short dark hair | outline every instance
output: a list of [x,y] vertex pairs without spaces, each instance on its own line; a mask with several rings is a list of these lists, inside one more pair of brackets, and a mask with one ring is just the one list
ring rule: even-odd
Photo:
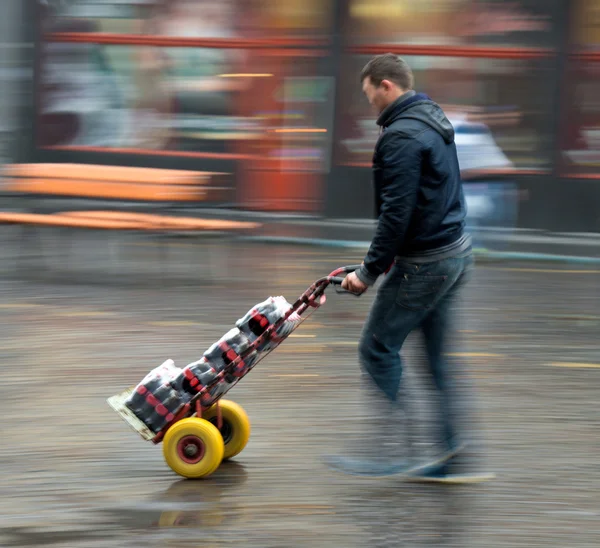
[[373,85],[378,87],[384,79],[389,80],[405,90],[409,90],[413,88],[414,82],[413,71],[405,60],[391,53],[387,53],[376,56],[369,61],[361,71],[360,79],[361,83],[368,77]]

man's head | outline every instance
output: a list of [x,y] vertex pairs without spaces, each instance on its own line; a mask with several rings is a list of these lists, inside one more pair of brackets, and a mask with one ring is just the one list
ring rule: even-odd
[[390,104],[402,95],[413,88],[414,80],[412,71],[409,65],[404,60],[393,54],[387,53],[375,57],[366,64],[361,73],[361,78],[362,88],[370,103],[377,111],[379,114]]

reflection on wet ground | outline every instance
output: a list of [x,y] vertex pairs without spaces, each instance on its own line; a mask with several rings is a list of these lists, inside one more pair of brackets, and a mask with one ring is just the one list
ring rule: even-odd
[[[600,272],[591,269],[533,264],[480,264],[466,299],[460,358],[478,394],[480,431],[485,442],[486,466],[498,474],[497,481],[477,486],[436,486],[405,484],[398,479],[369,480],[333,475],[320,463],[321,455],[342,448],[366,411],[357,407],[359,389],[355,342],[373,295],[357,299],[330,294],[326,305],[227,395],[247,409],[254,431],[244,452],[204,481],[186,481],[174,475],[163,461],[161,448],[143,441],[106,405],[105,398],[139,381],[147,371],[171,357],[180,367],[195,359],[252,305],[271,295],[284,295],[291,301],[313,281],[339,265],[361,261],[353,252],[294,247],[239,245],[210,251],[213,269],[197,270],[197,283],[155,286],[117,278],[102,284],[104,262],[75,255],[71,281],[34,276],[0,281],[2,441],[0,448],[0,546],[121,547],[366,547],[597,547],[600,539],[600,483],[597,472],[598,386],[600,371]],[[406,380],[416,388],[415,402],[424,440],[432,417],[426,403],[429,389],[416,366]],[[202,246],[170,255],[174,271],[203,260],[185,255],[205,250]],[[407,353],[409,364],[418,365],[413,339]],[[96,284],[81,284],[88,272],[96,274]],[[139,266],[145,251],[138,249],[135,261]]]

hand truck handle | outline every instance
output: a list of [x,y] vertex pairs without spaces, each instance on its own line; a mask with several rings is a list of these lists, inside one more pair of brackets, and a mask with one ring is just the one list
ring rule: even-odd
[[[343,273],[347,274],[353,272],[358,269],[360,269],[362,265],[352,265],[348,266],[342,267],[335,271],[336,274]],[[345,278],[341,276],[333,276],[329,278],[329,283],[333,285],[338,286],[342,284]],[[340,290],[336,288],[336,293],[341,294],[349,294],[358,297],[363,293],[355,293],[350,291],[344,290]]]
[[342,272],[346,273],[350,273],[360,269],[362,266],[362,264],[357,264],[359,265],[351,265],[342,267]]

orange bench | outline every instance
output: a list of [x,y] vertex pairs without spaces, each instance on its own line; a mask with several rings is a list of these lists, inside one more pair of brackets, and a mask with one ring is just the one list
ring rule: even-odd
[[222,231],[235,230],[244,230],[260,227],[258,223],[234,221],[215,219],[203,219],[191,217],[181,217],[169,216],[141,213],[106,211],[75,211],[61,213],[62,217],[72,218],[75,222],[83,219],[109,223],[115,222],[134,223],[139,223],[144,227],[153,230],[180,230],[184,231],[191,230]]
[[147,224],[137,221],[118,219],[98,219],[55,214],[20,213],[6,212],[0,214],[0,221],[5,224],[22,224],[40,226],[47,226],[73,228],[86,228],[116,230],[134,230],[147,229],[152,228]]
[[13,194],[82,198],[148,202],[197,202],[212,201],[228,189],[223,183],[227,180],[227,173],[214,173],[146,168],[76,164],[18,164],[6,166],[4,173],[6,179],[5,190]]
[[[161,207],[175,204],[217,201],[229,190],[225,184],[228,174],[178,170],[73,164],[17,164],[7,166],[4,171],[4,191],[26,199],[35,197],[70,198],[110,201],[146,203]],[[0,223],[34,226],[130,231],[171,232],[228,232],[247,231],[260,227],[257,223],[186,217],[167,214],[155,214],[116,210],[61,211],[50,213],[33,212],[30,206],[26,212],[0,212]]]
[[[107,200],[126,202],[146,202],[160,204],[195,203],[209,201],[215,201],[230,189],[220,183],[229,174],[163,169],[73,164],[17,164],[7,166],[4,172],[5,177],[4,190],[11,194],[23,197],[31,196]],[[92,228],[115,229],[120,222],[143,229],[167,230],[172,229],[223,231],[252,229],[258,227],[256,223],[229,222],[169,215],[152,215],[127,211],[94,211],[54,212],[50,218],[44,218],[42,214],[28,211],[19,217],[14,213],[0,213],[0,222],[59,226],[61,221],[67,226],[74,226],[73,218],[77,217],[78,226],[84,227],[86,218]]]

